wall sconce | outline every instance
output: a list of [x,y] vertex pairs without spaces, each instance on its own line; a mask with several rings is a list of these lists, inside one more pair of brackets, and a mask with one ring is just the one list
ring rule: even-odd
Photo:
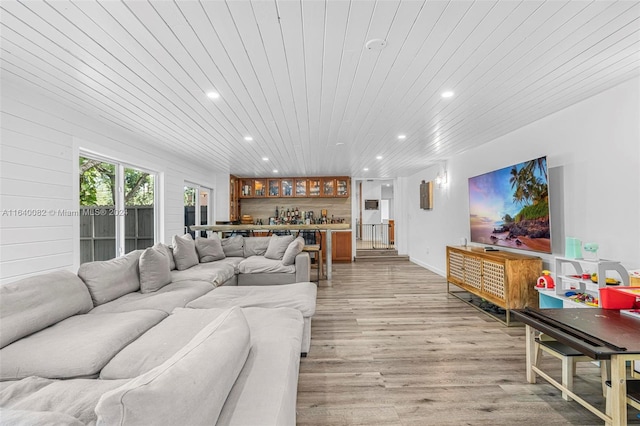
[[436,177],[435,181],[439,188],[440,188],[448,183],[448,179],[447,172],[445,169],[442,173],[438,173],[437,177]]

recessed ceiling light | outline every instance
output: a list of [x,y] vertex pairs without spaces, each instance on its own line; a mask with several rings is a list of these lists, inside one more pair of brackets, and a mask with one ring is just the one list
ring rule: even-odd
[[273,173],[278,173],[278,171],[279,170],[275,169],[274,168]]
[[383,157],[380,155],[376,156],[377,161],[378,160],[381,160]]
[[337,141],[336,146],[340,146],[344,145],[344,142],[338,142]]
[[207,96],[212,99],[218,99],[220,96],[220,94],[216,92],[212,91],[207,93]]
[[387,183],[386,186],[386,187],[390,187],[391,185]]
[[362,170],[367,171],[370,169],[366,167]]
[[402,140],[406,139],[406,135],[402,134],[401,134],[396,137],[401,140]]
[[446,91],[441,94],[442,98],[449,98],[454,96],[454,92],[452,91]]
[[372,50],[379,51],[383,50],[386,46],[387,42],[385,40],[379,39],[373,39],[368,41],[365,45],[368,50]]
[[253,138],[250,136],[245,136],[244,139],[246,141],[253,141]]
[[268,161],[269,160],[268,157],[262,157],[263,162],[264,161]]

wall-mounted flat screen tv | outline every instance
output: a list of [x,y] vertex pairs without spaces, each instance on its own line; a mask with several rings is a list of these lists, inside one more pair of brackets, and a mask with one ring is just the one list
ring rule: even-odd
[[477,176],[469,178],[470,237],[472,242],[487,245],[499,246],[547,253],[551,253],[551,238],[547,162],[545,156],[529,161],[527,161]]

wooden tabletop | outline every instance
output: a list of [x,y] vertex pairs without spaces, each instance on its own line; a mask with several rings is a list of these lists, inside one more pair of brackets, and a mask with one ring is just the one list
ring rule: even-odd
[[228,232],[232,231],[251,230],[251,231],[258,230],[262,230],[266,231],[273,230],[329,230],[333,231],[350,230],[352,225],[344,223],[342,224],[315,224],[305,225],[301,224],[295,225],[255,225],[251,224],[231,225],[198,225],[190,226],[190,229],[198,231]]
[[560,309],[529,309],[512,311],[516,319],[552,336],[594,358],[599,359],[607,359],[610,355],[618,353],[633,354],[640,354],[640,320],[627,315],[621,314],[618,310],[593,308]]

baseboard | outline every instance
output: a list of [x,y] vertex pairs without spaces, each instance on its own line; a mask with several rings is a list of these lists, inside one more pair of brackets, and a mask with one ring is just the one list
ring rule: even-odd
[[420,261],[412,257],[410,257],[410,261],[441,276],[446,278],[446,272],[441,270],[438,268],[434,266]]

